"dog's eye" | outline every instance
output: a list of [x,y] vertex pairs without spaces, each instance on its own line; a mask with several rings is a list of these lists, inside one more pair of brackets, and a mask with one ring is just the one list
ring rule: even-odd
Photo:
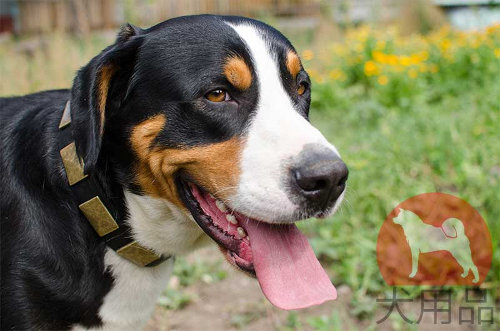
[[308,86],[306,82],[301,82],[298,86],[297,91],[298,95],[303,95],[306,91],[308,87]]
[[221,89],[217,89],[210,92],[205,95],[205,98],[212,102],[220,102],[232,100],[227,92],[227,91]]

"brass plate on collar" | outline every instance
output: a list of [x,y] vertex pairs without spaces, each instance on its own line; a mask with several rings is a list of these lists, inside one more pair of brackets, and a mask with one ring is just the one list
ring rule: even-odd
[[119,227],[118,225],[98,196],[97,196],[79,205],[80,210],[81,210],[97,233],[101,237],[115,230]]
[[87,177],[84,173],[84,167],[83,162],[78,156],[76,150],[76,146],[74,142],[72,142],[61,150],[60,153],[66,173],[68,179],[69,185],[73,185],[78,182]]
[[65,127],[71,123],[71,116],[70,103],[68,100],[67,102],[64,109],[63,115],[60,122],[59,127],[59,129],[61,129]]
[[142,246],[135,241],[134,241],[118,249],[117,253],[124,258],[134,263],[139,266],[143,267],[160,258],[160,257],[150,250]]

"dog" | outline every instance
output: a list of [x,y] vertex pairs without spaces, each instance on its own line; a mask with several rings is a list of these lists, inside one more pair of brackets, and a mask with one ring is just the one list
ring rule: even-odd
[[478,270],[472,259],[469,240],[464,231],[464,225],[458,218],[447,218],[439,228],[425,223],[417,215],[410,211],[399,208],[399,212],[398,216],[393,218],[393,223],[401,225],[410,248],[412,259],[412,269],[409,278],[414,278],[418,270],[418,266],[419,254],[444,250],[449,252],[463,269],[462,278],[466,278],[471,270],[474,276],[473,282],[477,283],[479,279]]
[[337,150],[308,120],[312,84],[293,46],[280,32],[262,22],[242,17],[202,15],[174,18],[145,30],[128,24],[119,31],[116,41],[79,70],[70,89],[48,91],[0,100],[1,232],[1,330],[140,330],[148,320],[172,270],[174,257],[215,242],[229,263],[258,280],[265,295],[273,304],[284,309],[297,309],[336,298],[335,289],[294,222],[311,217],[325,217],[337,211],[345,193],[348,170]]

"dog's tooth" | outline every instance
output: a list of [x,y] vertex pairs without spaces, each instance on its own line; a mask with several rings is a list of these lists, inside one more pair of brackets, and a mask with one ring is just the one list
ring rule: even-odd
[[238,227],[237,230],[238,233],[241,238],[247,237],[245,236],[247,235],[245,231],[242,227]]
[[228,221],[232,224],[237,225],[238,223],[238,222],[235,216],[231,214],[227,214],[226,217],[227,221]]
[[216,200],[216,205],[219,210],[224,213],[226,213],[228,210],[224,203],[222,201],[218,200]]

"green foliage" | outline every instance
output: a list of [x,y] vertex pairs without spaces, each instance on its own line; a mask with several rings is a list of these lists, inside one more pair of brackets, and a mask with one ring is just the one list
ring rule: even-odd
[[203,281],[205,283],[210,283],[222,280],[227,277],[227,271],[220,269],[220,261],[213,263],[208,263],[198,258],[194,263],[188,262],[185,258],[181,257],[177,257],[175,263],[174,272],[174,276],[178,277],[182,287],[186,287],[195,283],[199,281]]
[[240,313],[232,314],[231,317],[230,324],[238,329],[244,328],[245,327],[249,324],[261,318],[263,312],[258,310],[253,310],[242,313]]
[[168,309],[175,310],[182,309],[192,301],[191,295],[185,291],[185,288],[191,285],[201,282],[208,284],[222,280],[227,277],[227,271],[220,269],[220,261],[213,263],[208,263],[200,259],[193,262],[188,262],[184,257],[177,257],[175,263],[173,275],[172,279],[178,281],[178,284],[175,284],[166,288],[158,300],[158,304]]
[[323,315],[316,317],[312,317],[308,319],[308,324],[312,326],[314,330],[321,331],[340,330],[344,330],[343,324],[339,315],[335,310],[330,316]]
[[191,302],[191,296],[186,293],[182,291],[169,288],[167,288],[158,299],[157,304],[167,309],[176,310],[183,308]]
[[[310,234],[312,246],[332,272],[334,284],[344,283],[354,290],[355,315],[368,316],[372,310],[369,303],[363,303],[362,298],[367,294],[380,292],[386,287],[378,270],[375,251],[378,232],[387,214],[400,202],[416,194],[435,191],[453,194],[465,200],[478,210],[488,224],[494,249],[492,267],[486,281],[488,288],[498,288],[500,271],[500,203],[500,58],[500,35],[497,28],[473,36],[441,32],[430,41],[422,43],[439,70],[419,74],[413,78],[408,75],[408,70],[383,73],[388,69],[379,64],[376,71],[364,70],[364,64],[343,67],[345,77],[339,74],[334,63],[330,68],[334,78],[313,74],[312,121],[339,149],[350,170],[346,202],[338,214],[326,220],[301,223],[302,228]],[[369,45],[378,43],[368,41],[373,35],[365,36],[362,48],[357,48],[364,60],[371,61],[372,51]],[[418,43],[399,42],[399,51],[404,52],[406,47],[412,47],[411,53],[419,55]],[[453,50],[447,60],[441,48],[439,55],[433,54],[435,45]],[[388,82],[379,83],[380,75],[388,75]]]

